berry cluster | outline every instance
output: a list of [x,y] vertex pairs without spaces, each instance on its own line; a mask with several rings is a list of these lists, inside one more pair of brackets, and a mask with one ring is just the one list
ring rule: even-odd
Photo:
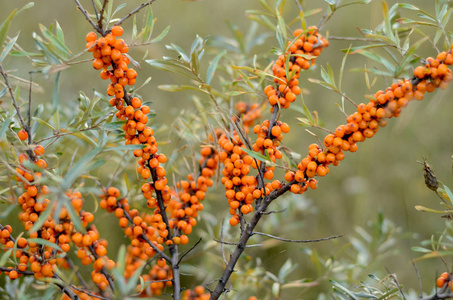
[[295,101],[297,95],[301,93],[298,80],[301,70],[308,70],[315,62],[316,57],[320,55],[324,47],[328,46],[329,42],[319,34],[316,27],[310,27],[306,32],[301,29],[294,30],[295,41],[288,43],[288,49],[286,53],[279,56],[272,68],[276,87],[268,86],[265,88],[264,92],[268,99],[272,112],[276,104],[283,108],[289,108],[291,103]]
[[[440,276],[436,281],[436,286],[439,288],[443,288],[447,283],[447,286],[451,286],[451,275],[447,272],[445,272],[440,275]],[[453,291],[453,286],[452,289]]]
[[313,182],[315,176],[325,176],[329,171],[329,165],[338,165],[340,161],[344,159],[344,151],[357,152],[357,143],[373,137],[380,127],[385,127],[387,123],[386,119],[399,116],[402,108],[406,107],[411,100],[423,100],[425,92],[432,92],[437,88],[445,88],[452,79],[452,72],[447,66],[453,64],[452,51],[453,47],[447,52],[439,53],[436,59],[426,58],[424,66],[417,67],[414,71],[414,77],[410,80],[399,80],[386,89],[376,92],[367,104],[361,103],[357,106],[357,111],[347,117],[347,124],[338,126],[333,133],[326,136],[324,140],[324,148],[316,144],[309,145],[309,154],[298,165],[298,170],[286,172],[285,178],[288,182],[292,182],[291,191],[295,193],[302,193],[306,190],[306,186]]
[[205,288],[202,286],[197,286],[192,290],[187,290],[183,293],[182,298],[184,300],[206,300],[210,299],[210,294],[209,292],[205,292]]
[[[217,132],[217,138],[220,148],[219,159],[223,166],[221,182],[225,187],[225,195],[228,200],[230,207],[229,211],[232,216],[229,222],[233,226],[238,224],[241,216],[252,212],[253,208],[252,204],[254,200],[260,198],[264,190],[261,188],[257,188],[257,177],[249,175],[251,168],[257,168],[255,160],[243,150],[248,148],[244,143],[244,133],[239,133],[236,129],[231,132],[226,132],[219,130]],[[261,111],[257,105],[249,105],[239,102],[236,106],[238,113],[231,119],[233,121],[238,118],[237,115],[242,115],[244,127],[245,132],[249,131],[250,126],[253,126],[255,121],[260,115]]]

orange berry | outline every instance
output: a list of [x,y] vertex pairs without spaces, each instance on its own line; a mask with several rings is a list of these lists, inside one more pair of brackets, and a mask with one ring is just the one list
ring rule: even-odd
[[27,131],[25,129],[21,129],[18,133],[19,139],[23,141],[28,139],[28,135],[29,136]]
[[14,280],[18,278],[18,274],[17,271],[13,270],[9,272],[9,276],[11,280]]
[[88,42],[92,42],[96,41],[97,37],[97,36],[95,32],[89,32],[86,36],[86,41]]
[[40,156],[44,154],[45,152],[45,150],[43,146],[41,145],[37,145],[34,150],[35,155]]
[[118,37],[122,36],[123,32],[123,28],[120,26],[113,26],[111,30],[112,34],[116,37]]

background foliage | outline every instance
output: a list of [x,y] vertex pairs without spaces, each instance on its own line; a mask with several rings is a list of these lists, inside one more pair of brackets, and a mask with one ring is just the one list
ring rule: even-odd
[[[272,216],[267,223],[262,224],[262,231],[285,238],[312,239],[341,234],[346,236],[334,241],[304,245],[278,243],[272,240],[263,241],[263,247],[248,250],[240,263],[241,270],[232,279],[239,282],[243,276],[258,289],[272,285],[272,293],[280,295],[281,299],[303,298],[332,292],[330,279],[357,284],[371,273],[383,279],[390,272],[395,273],[405,290],[418,290],[418,279],[410,261],[421,254],[410,250],[443,230],[445,221],[437,215],[417,212],[414,205],[437,206],[438,198],[425,187],[421,165],[416,163],[426,157],[438,176],[446,185],[451,185],[452,167],[451,123],[453,106],[451,85],[447,90],[428,95],[423,102],[410,105],[399,118],[394,120],[370,142],[360,144],[358,153],[346,159],[326,177],[321,179],[319,189],[300,196],[288,195],[281,198],[273,209],[288,208],[283,214]],[[184,92],[169,93],[162,85],[191,83],[182,76],[153,68],[140,58],[156,59],[172,55],[164,45],[172,43],[188,50],[196,37],[209,37],[206,55],[200,64],[202,75],[206,72],[209,63],[220,51],[213,47],[221,41],[235,46],[235,37],[246,37],[252,26],[250,10],[262,9],[259,1],[231,1],[156,1],[152,6],[156,21],[154,37],[170,25],[170,30],[163,41],[142,47],[131,47],[130,55],[140,63],[141,83],[151,76],[151,82],[139,91],[145,101],[152,101],[156,116],[152,124],[162,143],[160,150],[177,161],[182,153],[190,156],[190,147],[197,147],[200,137],[193,136],[184,124],[198,114],[194,99],[206,100],[204,94]],[[84,35],[91,29],[71,1],[36,1],[34,7],[17,15],[10,29],[10,37],[20,31],[18,42],[26,51],[35,52],[32,34],[42,35],[40,25],[49,28],[57,21],[64,32],[66,45],[74,54],[84,50]],[[59,104],[63,119],[85,105],[80,92],[92,100],[95,91],[104,92],[104,84],[88,63],[74,64],[57,78],[55,73],[34,75],[32,111],[43,103],[43,116],[51,111],[56,89],[54,83],[59,80]],[[211,238],[219,235],[221,220],[228,217],[221,185],[218,193],[209,193],[202,216],[203,220],[195,233],[207,242],[185,263],[183,271],[199,275],[183,279],[187,286],[218,276],[221,261],[218,246]],[[316,110],[325,127],[332,129],[345,118],[334,104],[342,102],[338,95],[311,82],[307,78],[321,79],[319,66],[328,64],[338,74],[344,55],[341,49],[362,44],[358,41],[330,39],[330,45],[316,62],[318,66],[304,73],[300,86],[306,90],[304,100],[310,110]],[[382,20],[382,3],[377,0],[365,5],[352,5],[335,13],[322,30],[332,36],[359,36],[358,28],[375,28]],[[361,55],[349,55],[346,62],[342,86],[349,97],[359,102],[368,94],[363,73],[349,71],[353,69],[382,67]],[[276,37],[265,28],[256,26],[256,32],[262,39],[242,57],[239,53],[228,58],[249,66],[255,53],[270,62],[276,56],[268,50],[279,45]],[[117,163],[125,166],[130,184],[131,199],[137,194],[138,187],[135,183],[134,159],[108,153],[101,158],[108,162],[94,174],[105,184]],[[284,120],[293,127],[284,144],[303,152],[315,139],[302,128],[296,125],[300,112],[293,110],[284,113]],[[91,144],[86,138],[68,137],[54,146],[60,161],[79,160],[85,153],[84,146]],[[416,262],[424,291],[430,291],[438,274],[446,270],[440,258]],[[117,225],[117,219],[99,211],[98,228],[110,242],[109,253],[123,242],[123,234],[109,229]],[[8,59],[4,63],[6,69],[16,71],[14,75],[26,78],[32,69],[29,60]],[[303,1],[305,11],[321,8],[321,12],[307,18],[309,24],[318,22],[328,5],[323,1]],[[1,0],[0,20],[4,20],[13,9],[25,5],[26,1],[11,1]],[[430,42],[425,41],[416,52],[424,58],[436,53]],[[288,22],[298,15],[296,5],[288,1],[283,15]],[[410,1],[415,6],[432,12],[434,1]],[[383,77],[370,74],[371,79],[377,78],[372,91],[388,86]],[[141,1],[127,1],[125,12],[139,5]],[[124,26],[128,42],[132,27],[130,19]],[[18,224],[16,213],[11,213],[5,221]],[[102,100],[92,113],[101,112],[106,103]],[[8,110],[9,102],[3,98],[0,103],[2,109]],[[423,27],[428,36],[434,36],[434,28]],[[123,177],[114,179],[127,191]],[[248,95],[238,95],[233,101],[247,100]],[[0,205],[2,221],[8,205]],[[240,291],[231,298],[250,296]],[[406,10],[407,16],[416,18],[414,11]],[[146,14],[142,12],[136,19],[139,24]],[[94,210],[96,206],[94,195],[90,204]],[[379,285],[376,279],[369,278],[368,282]],[[413,34],[414,42],[424,37]],[[223,70],[221,66],[215,75],[221,75]],[[8,286],[1,277],[1,286]],[[178,168],[175,163],[174,170],[176,177]],[[87,180],[88,187],[96,186]],[[229,229],[233,237],[236,229]],[[386,1],[391,6],[397,1]],[[27,94],[24,84],[23,97]],[[184,140],[178,136],[182,131]]]

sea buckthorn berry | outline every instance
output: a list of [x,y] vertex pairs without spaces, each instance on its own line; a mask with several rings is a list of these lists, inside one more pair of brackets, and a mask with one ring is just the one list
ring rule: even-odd
[[118,37],[122,36],[123,32],[123,28],[120,26],[113,26],[111,30],[112,34],[116,37]]
[[40,156],[44,154],[45,152],[45,150],[43,146],[41,145],[37,145],[34,149],[34,151],[35,155]]
[[28,139],[28,133],[25,129],[21,129],[18,133],[18,136],[20,140],[24,141]]
[[101,59],[98,58],[94,60],[93,63],[93,68],[97,70],[102,69],[104,65],[104,61]]
[[86,41],[88,42],[92,42],[96,41],[97,37],[97,36],[95,32],[89,32],[86,36]]

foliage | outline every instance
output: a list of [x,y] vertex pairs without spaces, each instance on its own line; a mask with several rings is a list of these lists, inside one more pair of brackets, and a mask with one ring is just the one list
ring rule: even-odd
[[[0,270],[9,276],[2,276],[0,290],[7,299],[131,299],[136,297],[186,299],[294,299],[304,297],[323,299],[394,299],[412,296],[422,299],[452,299],[448,257],[453,254],[452,191],[439,181],[426,160],[422,163],[425,183],[441,200],[442,211],[417,204],[416,211],[438,214],[447,220],[442,234],[411,248],[419,257],[412,260],[415,264],[431,258],[445,263],[447,274],[441,284],[432,282],[424,293],[415,291],[418,282],[407,288],[396,279],[401,270],[385,269],[386,262],[401,255],[400,241],[418,238],[379,212],[364,226],[356,225],[352,233],[307,239],[312,220],[323,213],[311,198],[300,195],[310,189],[324,188],[324,176],[345,158],[345,152],[356,152],[360,142],[370,139],[413,100],[422,100],[427,92],[447,88],[453,62],[452,33],[448,30],[453,9],[448,1],[436,0],[432,12],[406,3],[382,4],[382,21],[373,29],[358,28],[358,37],[330,36],[322,31],[343,11],[369,5],[371,1],[326,1],[325,8],[305,9],[306,3],[260,0],[260,8],[245,11],[251,23],[246,31],[228,21],[229,35],[196,36],[188,47],[167,39],[171,32],[164,16],[158,18],[164,28],[156,34],[157,19],[150,0],[129,11],[124,3],[95,0],[89,10],[76,0],[78,18],[85,18],[93,31],[87,34],[85,50],[70,44],[67,30],[58,20],[49,25],[35,25],[39,31],[27,37],[9,30],[19,15],[36,8],[32,2],[6,16],[0,26],[0,69],[3,79],[0,94],[0,200],[4,208],[0,215]],[[149,96],[146,89],[153,85],[151,78],[141,79],[146,64],[158,75],[173,81],[151,87],[166,92],[177,92],[192,103],[173,120],[162,120],[155,112],[169,103]],[[332,118],[313,109],[311,90],[320,87],[334,93],[340,111],[347,119],[347,124],[328,130]],[[80,76],[73,79],[84,88],[71,98],[62,76],[81,66],[93,73],[90,63],[108,83],[106,90]],[[285,119],[291,109],[299,123],[317,142],[309,145],[307,157],[300,146],[285,142],[293,120]],[[356,103],[345,81],[354,73],[362,74],[368,92],[367,103]],[[324,48],[338,47],[334,41],[352,41],[342,52],[339,65],[323,60]],[[134,50],[165,43],[165,50],[144,53],[140,60]],[[358,54],[371,65],[345,71]],[[8,66],[16,64],[31,70],[28,78]],[[433,57],[422,58],[419,52],[428,43]],[[24,38],[33,42],[34,51],[20,45]],[[35,101],[44,90],[46,101]],[[315,19],[319,26],[309,26]],[[376,92],[379,85],[388,87]]]

